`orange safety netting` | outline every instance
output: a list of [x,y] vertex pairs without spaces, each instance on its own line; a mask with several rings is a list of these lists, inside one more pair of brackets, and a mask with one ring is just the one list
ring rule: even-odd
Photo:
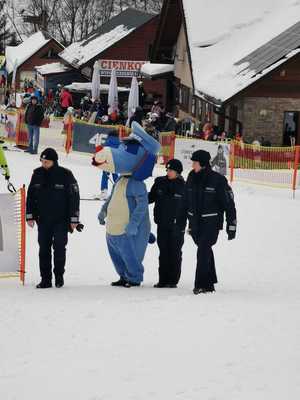
[[265,147],[253,144],[251,145],[240,142],[232,142],[231,145],[230,164],[231,170],[231,180],[236,180],[238,179],[258,183],[274,186],[285,187],[289,187],[295,190],[299,184],[298,179],[299,153],[299,147]]

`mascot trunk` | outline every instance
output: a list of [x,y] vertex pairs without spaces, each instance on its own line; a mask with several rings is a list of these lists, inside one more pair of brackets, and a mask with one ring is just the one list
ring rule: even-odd
[[123,140],[117,148],[105,147],[98,147],[92,164],[105,171],[121,175],[113,187],[112,194],[103,206],[99,214],[99,222],[103,225],[106,218],[107,246],[118,276],[129,283],[140,284],[143,280],[144,269],[142,264],[150,235],[150,223],[148,207],[148,194],[144,180],[151,176],[160,146],[158,142],[145,132],[143,128],[137,122],[132,123],[132,132],[129,137]]

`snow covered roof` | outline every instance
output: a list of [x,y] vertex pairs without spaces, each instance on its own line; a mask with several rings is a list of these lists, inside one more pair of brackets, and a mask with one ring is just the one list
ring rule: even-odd
[[65,72],[70,71],[71,68],[59,62],[55,62],[57,63],[51,63],[45,64],[41,66],[36,66],[35,68],[41,75],[45,75],[52,74],[61,73]]
[[[64,86],[68,89],[71,91],[78,92],[91,92],[92,83],[90,82],[73,82],[72,84]],[[108,93],[109,89],[109,84],[101,84],[100,87],[100,92],[103,93]],[[130,90],[130,88],[122,87],[118,87],[118,92],[129,92]]]
[[[300,40],[300,26],[299,22],[300,0],[254,0],[247,2],[236,0],[219,1],[203,0],[183,0],[183,4],[185,16],[190,49],[195,89],[199,94],[203,93],[220,101],[224,101],[230,98],[299,52]],[[199,23],[199,14],[202,16]]]
[[141,69],[141,73],[146,76],[153,77],[154,77],[168,73],[170,73],[174,72],[174,64],[159,64],[147,63],[143,65]]
[[112,46],[138,28],[155,17],[155,15],[146,13],[133,9],[128,8],[104,24],[97,30],[91,34],[88,38],[80,42],[75,42],[65,49],[60,55],[60,57],[75,67],[81,67],[101,53]]
[[46,33],[41,31],[38,31],[29,37],[17,46],[7,46],[5,50],[6,62],[6,69],[9,74],[13,72],[15,63],[18,66],[20,66],[38,51],[52,39],[52,37]]

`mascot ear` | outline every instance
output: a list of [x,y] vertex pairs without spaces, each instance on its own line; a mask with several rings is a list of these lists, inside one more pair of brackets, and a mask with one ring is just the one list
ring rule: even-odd
[[132,126],[132,136],[135,137],[144,148],[147,152],[155,155],[158,154],[158,153],[160,149],[160,145],[158,141],[151,136],[144,130],[142,126],[135,121],[133,121]]
[[132,173],[132,177],[137,180],[140,181],[146,180],[148,178],[152,176],[152,172],[154,167],[157,160],[157,156],[150,153],[146,151],[142,159],[139,163],[134,169]]

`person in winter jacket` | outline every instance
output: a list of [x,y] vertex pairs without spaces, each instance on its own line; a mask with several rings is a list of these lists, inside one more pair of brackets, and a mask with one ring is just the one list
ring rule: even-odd
[[160,117],[162,112],[163,114],[164,110],[164,109],[161,102],[159,100],[155,100],[153,105],[151,109],[151,113],[154,114],[154,113],[158,115],[158,120]]
[[235,239],[237,223],[235,203],[233,193],[225,177],[216,172],[212,171],[210,164],[210,155],[207,151],[199,150],[192,153],[193,168],[188,177],[186,184],[185,198],[183,212],[184,216],[188,218],[189,224],[189,231],[194,241],[198,248],[197,255],[197,264],[194,288],[194,294],[212,292],[215,290],[214,285],[217,281],[214,257],[212,246],[216,244],[219,235],[219,231],[223,229],[224,217],[224,212],[226,215],[228,240]]
[[[104,139],[103,145],[112,148],[118,148],[120,144],[119,135],[118,137],[119,134],[117,130],[110,130],[107,137],[105,141]],[[101,186],[101,190],[100,199],[102,200],[106,200],[107,198],[108,186],[108,182],[110,173],[106,171],[102,170]],[[118,174],[114,173],[112,173],[113,180],[114,184],[116,182],[118,178]]]
[[183,169],[182,164],[179,160],[173,159],[168,162],[166,167],[167,171],[166,176],[156,178],[154,183],[148,195],[149,203],[154,203],[154,220],[157,225],[157,242],[160,250],[159,261],[159,282],[153,287],[160,288],[176,288],[180,278],[181,273],[182,253],[182,247],[184,243],[184,235],[186,222],[184,218],[180,219],[180,212],[184,198],[185,181],[181,175]]
[[26,109],[25,114],[25,122],[28,126],[29,138],[29,148],[24,151],[33,154],[38,154],[38,148],[40,136],[40,127],[44,118],[44,111],[42,105],[38,104],[38,100],[36,96],[31,96],[31,100]]
[[68,89],[64,88],[63,88],[60,95],[60,101],[61,111],[63,115],[65,114],[68,108],[68,107],[73,106],[73,99],[71,94]]
[[36,287],[40,289],[48,288],[52,287],[52,258],[51,251],[52,245],[54,252],[54,265],[55,285],[59,288],[64,285],[64,278],[66,255],[66,247],[68,240],[68,232],[73,232],[74,229],[80,230],[79,221],[79,205],[80,201],[78,184],[71,171],[58,165],[58,156],[55,150],[51,148],[47,148],[41,154],[40,158],[42,166],[34,170],[28,190],[26,209],[26,219],[29,226],[33,228],[36,222],[38,226],[39,260],[41,277],[41,281]]
[[144,118],[144,112],[142,108],[143,107],[137,106],[139,107],[136,107],[135,111],[132,117],[131,117],[129,121],[129,125],[130,129],[132,126],[132,122],[134,121],[138,123],[142,126],[143,125],[142,122]]
[[163,128],[163,131],[166,132],[176,132],[177,126],[177,122],[173,114],[169,113],[167,113],[166,118],[167,116],[167,120],[166,123]]

